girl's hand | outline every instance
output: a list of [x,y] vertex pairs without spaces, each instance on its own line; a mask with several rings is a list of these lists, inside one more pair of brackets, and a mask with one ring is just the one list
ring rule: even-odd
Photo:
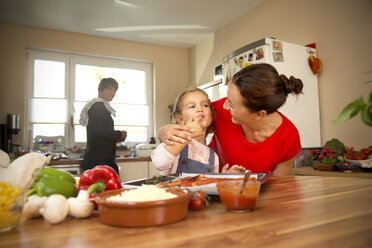
[[191,135],[192,138],[195,138],[206,134],[206,130],[204,129],[203,131],[203,129],[200,122],[201,122],[201,118],[199,116],[198,118],[188,121],[185,125],[185,126],[190,128],[194,130],[193,131]]
[[229,168],[229,166],[227,163],[222,169],[222,173],[244,173],[246,169],[245,167],[237,165],[234,165]]
[[191,128],[184,125],[178,124],[169,124],[160,128],[158,136],[159,139],[167,145],[172,146],[175,142],[178,143],[182,144],[187,141],[191,140],[191,136],[194,130]]

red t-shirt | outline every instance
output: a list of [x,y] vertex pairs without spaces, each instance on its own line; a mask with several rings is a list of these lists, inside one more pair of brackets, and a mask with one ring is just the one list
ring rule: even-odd
[[243,166],[248,169],[252,170],[253,173],[267,173],[272,172],[277,164],[290,160],[297,155],[301,148],[300,140],[298,131],[294,124],[282,114],[278,112],[283,117],[283,122],[273,135],[263,142],[257,143],[248,142],[245,138],[240,125],[234,124],[231,119],[231,113],[227,110],[223,109],[223,104],[227,98],[224,98],[212,103],[212,105],[215,109],[216,113],[216,117],[214,121],[215,131],[209,146],[216,152],[220,160],[220,172],[223,165],[227,163],[231,166],[235,164]]

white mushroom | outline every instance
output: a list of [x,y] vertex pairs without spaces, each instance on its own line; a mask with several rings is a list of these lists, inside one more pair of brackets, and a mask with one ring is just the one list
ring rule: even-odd
[[89,196],[88,191],[84,190],[80,190],[78,196],[75,198],[70,198],[68,199],[69,207],[69,215],[70,215],[77,218],[85,218],[90,216],[93,212],[94,208],[94,204],[89,201]]
[[45,196],[41,197],[35,194],[30,196],[25,204],[24,203],[23,210],[23,216],[25,216],[27,218],[32,218],[40,216],[40,212],[39,211],[44,205],[48,197]]
[[52,194],[54,195],[49,196],[44,205],[40,210],[40,214],[42,215],[45,220],[52,224],[56,224],[59,223],[65,219],[68,213],[69,209],[69,205],[67,199],[62,195],[56,194]]

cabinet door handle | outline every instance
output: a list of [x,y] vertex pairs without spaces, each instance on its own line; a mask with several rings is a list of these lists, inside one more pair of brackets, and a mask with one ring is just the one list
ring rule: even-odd
[[71,128],[74,129],[74,122],[73,121],[74,119],[72,114],[70,118]]

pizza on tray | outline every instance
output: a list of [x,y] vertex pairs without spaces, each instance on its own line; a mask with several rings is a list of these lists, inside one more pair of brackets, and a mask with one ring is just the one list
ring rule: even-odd
[[[177,179],[170,182],[162,183],[166,187],[192,187],[203,186],[213,184],[215,184],[222,181],[231,180],[243,180],[243,177],[239,178],[229,178],[223,177],[225,178],[215,177],[207,177],[204,175],[200,175],[194,180],[188,180],[192,178],[190,177],[184,177],[181,179]],[[256,178],[254,177],[250,177],[249,180],[256,180]]]

